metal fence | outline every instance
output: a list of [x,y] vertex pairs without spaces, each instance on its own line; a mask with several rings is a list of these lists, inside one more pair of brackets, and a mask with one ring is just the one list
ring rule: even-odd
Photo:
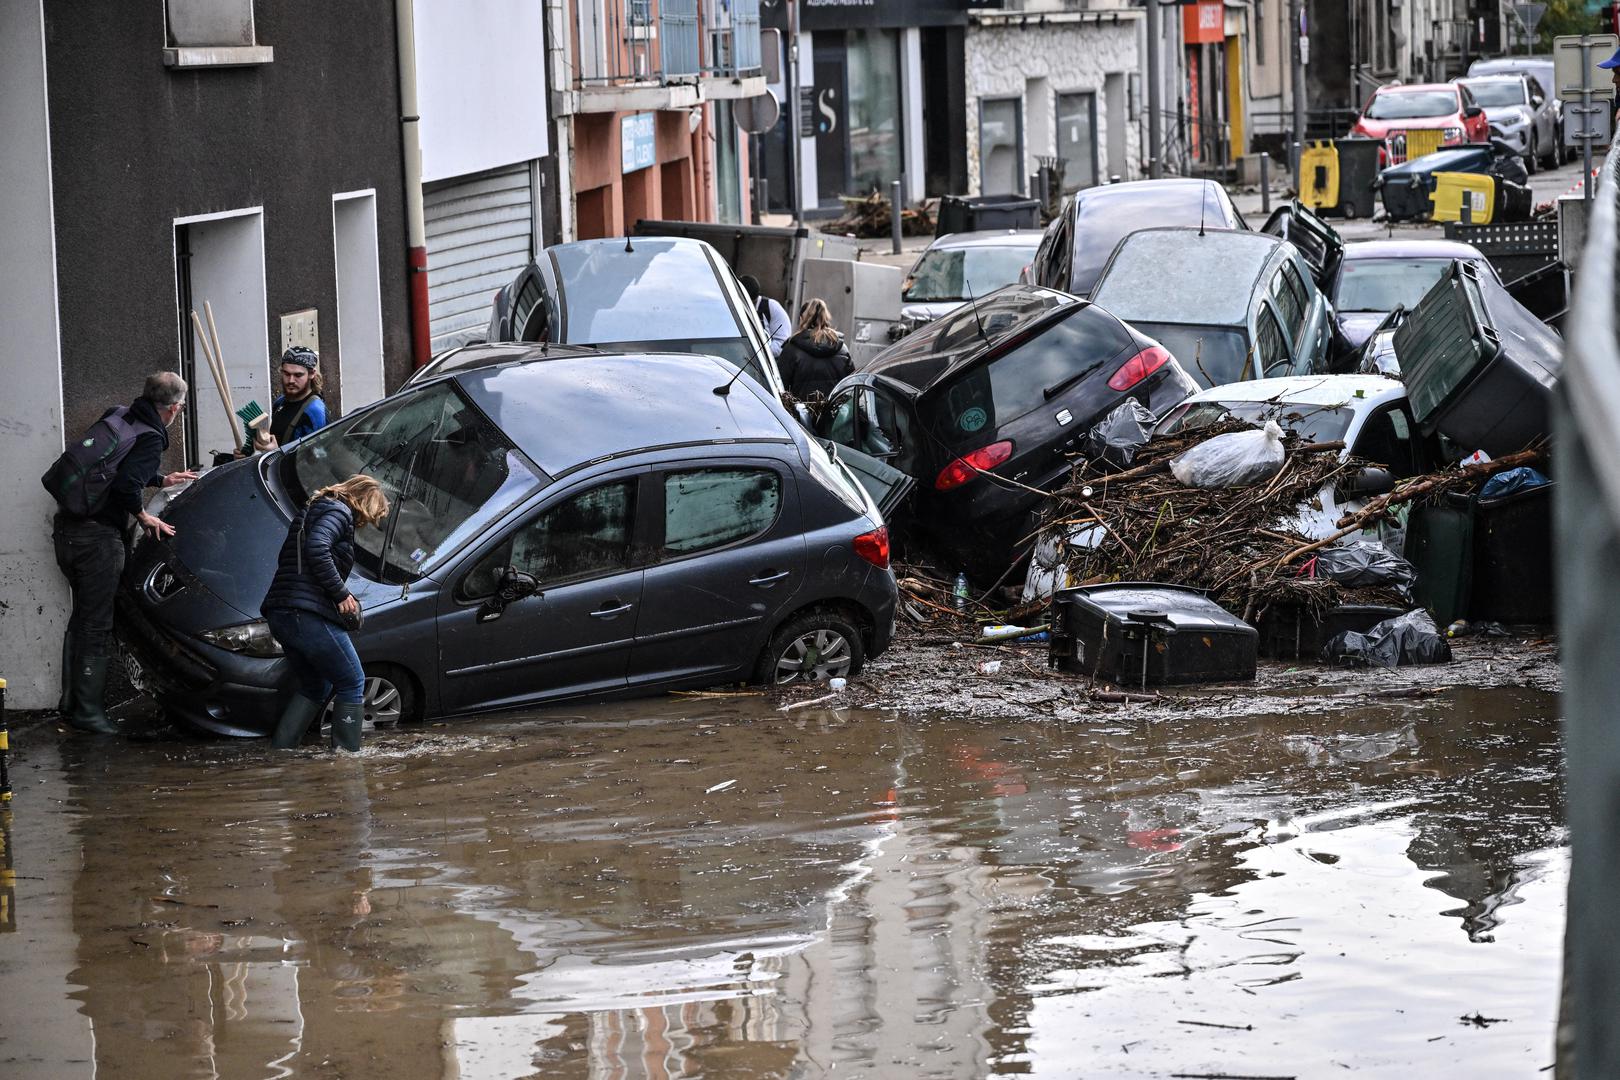
[[1620,1003],[1620,931],[1613,916],[1614,898],[1620,890],[1620,696],[1620,528],[1620,340],[1615,322],[1620,290],[1620,153],[1613,149],[1602,167],[1577,275],[1574,306],[1566,326],[1566,352],[1555,446],[1560,651],[1563,664],[1568,816],[1572,854],[1557,1065],[1559,1080],[1595,1080],[1620,1075],[1620,1030],[1611,1020]]

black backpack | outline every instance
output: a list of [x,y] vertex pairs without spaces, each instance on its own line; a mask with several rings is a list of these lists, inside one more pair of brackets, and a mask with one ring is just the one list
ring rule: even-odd
[[81,517],[91,517],[104,506],[120,465],[140,434],[155,430],[150,425],[128,418],[129,407],[120,406],[112,410],[89,428],[83,437],[69,445],[41,478],[43,485],[65,512]]

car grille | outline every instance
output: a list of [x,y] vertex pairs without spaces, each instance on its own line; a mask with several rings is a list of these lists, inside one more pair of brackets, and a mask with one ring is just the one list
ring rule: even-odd
[[169,563],[160,560],[147,575],[141,587],[147,598],[156,603],[166,600],[180,592],[185,586],[185,582]]
[[211,685],[217,677],[217,670],[186,648],[148,619],[133,596],[123,593],[118,598],[116,609],[116,627],[119,638],[128,650],[133,653],[152,679],[157,689],[202,689]]

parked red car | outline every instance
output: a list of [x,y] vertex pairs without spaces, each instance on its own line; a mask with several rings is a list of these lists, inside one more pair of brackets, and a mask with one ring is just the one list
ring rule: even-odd
[[[1381,87],[1370,96],[1350,134],[1384,140],[1380,154],[1380,166],[1399,163],[1445,146],[1489,141],[1489,123],[1485,113],[1465,85],[1448,83],[1436,84],[1393,85]],[[1418,153],[1408,154],[1408,131],[1439,132],[1439,145],[1427,145],[1427,140],[1413,147]]]

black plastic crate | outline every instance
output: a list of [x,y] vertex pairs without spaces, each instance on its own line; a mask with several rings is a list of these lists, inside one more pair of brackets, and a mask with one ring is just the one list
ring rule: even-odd
[[1257,670],[1257,631],[1193,588],[1145,583],[1114,583],[1060,590],[1054,597],[1049,663],[1058,670],[1100,678],[1122,686],[1135,687],[1252,680]]

